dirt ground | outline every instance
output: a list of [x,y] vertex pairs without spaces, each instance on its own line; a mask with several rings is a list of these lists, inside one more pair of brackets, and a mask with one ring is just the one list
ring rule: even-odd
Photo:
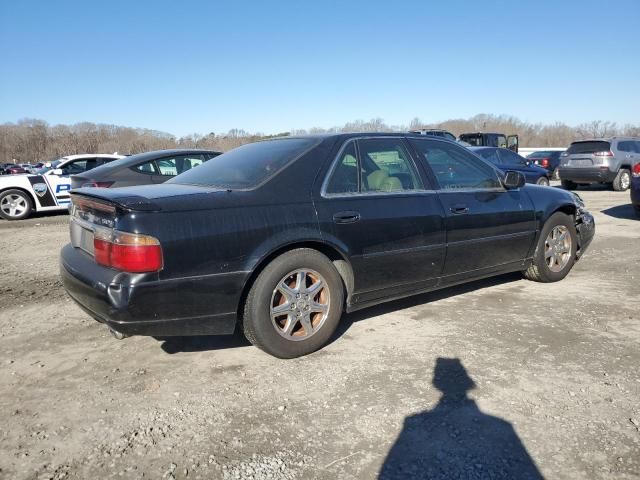
[[305,478],[340,479],[397,478],[472,478],[627,479],[640,477],[640,221],[634,218],[628,194],[590,188],[579,192],[596,218],[596,240],[566,280],[556,284],[538,284],[510,275],[387,304],[346,316],[335,340],[323,350],[304,358],[286,361],[273,358],[250,346],[240,336],[167,339],[136,337],[118,341],[67,298],[58,279],[58,252],[68,239],[66,214],[46,215],[20,222],[0,222],[0,479],[166,478]]

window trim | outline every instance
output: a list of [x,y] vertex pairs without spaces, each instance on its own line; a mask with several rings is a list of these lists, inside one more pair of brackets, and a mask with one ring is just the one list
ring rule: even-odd
[[[424,188],[426,182],[412,151],[412,146],[408,145],[404,136],[386,135],[374,136],[369,135],[348,138],[343,144],[333,159],[330,167],[323,180],[320,191],[321,197],[326,199],[341,198],[351,198],[364,197],[368,198],[377,197],[419,195],[427,193],[435,193],[435,189],[428,189]],[[362,174],[360,166],[360,150],[358,144],[358,140],[367,140],[370,139],[389,139],[400,140],[403,144],[411,162],[413,162],[416,174],[423,185],[421,189],[404,190],[387,192],[381,191],[372,191],[362,192],[361,189],[362,182],[361,178]],[[357,155],[356,159],[358,163],[358,192],[327,193],[326,189],[339,163],[341,156],[348,146],[353,141]]]

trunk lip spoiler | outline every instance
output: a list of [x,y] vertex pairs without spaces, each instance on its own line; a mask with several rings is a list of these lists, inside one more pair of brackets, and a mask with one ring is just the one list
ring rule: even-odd
[[110,205],[128,211],[144,211],[148,212],[155,211],[160,211],[161,209],[157,204],[147,198],[136,195],[128,195],[119,197],[111,198],[106,197],[99,194],[99,192],[92,193],[88,187],[80,190],[72,192],[70,195],[72,204],[75,204],[74,199],[84,197],[89,198],[91,202],[107,206]]

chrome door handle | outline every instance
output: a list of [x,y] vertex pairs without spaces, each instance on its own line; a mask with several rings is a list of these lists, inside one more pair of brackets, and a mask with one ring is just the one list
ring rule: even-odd
[[354,223],[360,220],[360,216],[359,212],[351,211],[345,211],[343,212],[338,212],[333,215],[333,221],[337,224],[345,224]]
[[462,214],[466,214],[469,212],[469,208],[467,207],[468,206],[462,205],[451,206],[450,211],[454,214],[458,215]]

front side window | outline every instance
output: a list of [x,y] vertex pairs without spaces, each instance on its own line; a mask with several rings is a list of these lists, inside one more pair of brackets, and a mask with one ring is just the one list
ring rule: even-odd
[[361,191],[366,192],[397,192],[407,190],[424,189],[421,180],[401,138],[371,138],[358,140],[358,145],[362,170]]
[[484,189],[502,188],[496,171],[482,160],[469,152],[464,148],[454,144],[429,140],[411,139],[412,143],[433,172],[442,190]]
[[89,159],[84,159],[75,161],[68,163],[62,167],[63,175],[70,175],[79,174],[91,169],[96,166],[96,158],[91,158]]
[[205,163],[196,169],[189,170],[168,181],[174,183],[243,189],[252,188],[266,181],[287,165],[317,145],[321,141],[316,138],[283,138],[274,140],[263,141],[244,145],[229,151]]

